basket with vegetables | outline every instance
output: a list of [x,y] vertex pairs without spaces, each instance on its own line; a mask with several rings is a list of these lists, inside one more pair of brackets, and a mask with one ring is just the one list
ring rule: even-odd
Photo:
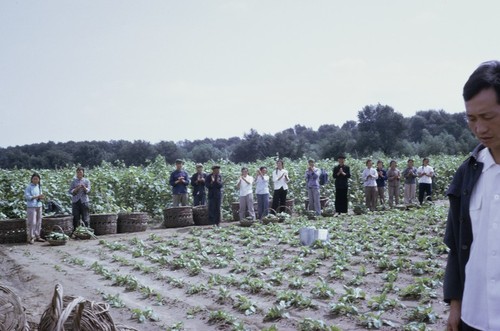
[[[46,238],[50,245],[54,246],[65,245],[67,241],[69,238],[69,236],[65,234],[60,226],[54,225],[53,228],[52,232],[47,235]],[[58,231],[54,231],[54,227],[56,230]]]
[[76,238],[84,240],[92,239],[96,239],[98,238],[94,235],[94,231],[92,228],[88,227],[81,223],[80,226],[77,227],[73,233],[73,234]]

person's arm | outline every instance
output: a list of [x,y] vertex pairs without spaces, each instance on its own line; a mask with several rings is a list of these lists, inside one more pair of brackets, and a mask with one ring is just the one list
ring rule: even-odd
[[185,178],[183,182],[183,185],[187,187],[188,186],[190,182],[190,178],[188,173],[184,171],[183,174],[183,175]]
[[31,190],[30,186],[32,185],[28,185],[25,190],[24,194],[25,198],[26,201],[30,201],[36,199],[36,196],[32,196],[31,194]]
[[174,172],[173,171],[170,175],[170,177],[169,182],[172,187],[173,187],[177,184],[174,176]]
[[448,318],[447,323],[447,331],[460,331],[461,315],[461,300],[451,300],[450,305],[450,309]]
[[85,179],[84,182],[85,184],[84,191],[86,194],[90,193],[91,189],[91,185],[89,180],[87,179]]

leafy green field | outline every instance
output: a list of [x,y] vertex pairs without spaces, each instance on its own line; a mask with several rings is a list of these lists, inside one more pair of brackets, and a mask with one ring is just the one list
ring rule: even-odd
[[[166,165],[163,158],[159,157],[144,167],[126,167],[121,163],[104,163],[100,166],[85,171],[92,184],[91,203],[91,213],[116,212],[121,210],[134,211],[145,211],[157,218],[161,218],[162,210],[171,203],[171,188],[168,182],[170,172],[174,169],[174,165]],[[61,204],[66,211],[70,212],[71,204],[67,191],[76,167],[66,167],[60,169],[8,170],[0,169],[0,219],[21,217],[25,217],[26,211],[23,193],[33,171],[37,171],[41,174],[43,189],[48,198]],[[457,167],[466,157],[461,155],[457,156],[430,156],[430,165],[434,167],[437,174],[433,197],[443,200],[445,191]],[[285,167],[289,172],[290,178],[288,198],[295,198],[296,210],[301,211],[306,193],[303,175],[307,166],[307,158],[295,161],[285,160]],[[236,182],[242,165],[221,161],[221,170],[225,184],[225,191],[223,205],[225,219],[230,219],[230,207],[232,202],[237,200]],[[363,203],[364,199],[360,177],[365,164],[365,159],[348,159],[346,163],[351,166],[350,197],[351,205]],[[317,161],[317,166],[329,170],[330,182],[322,188],[322,195],[333,199],[334,189],[331,172],[337,161],[325,159]],[[274,169],[274,160],[269,158],[260,162],[245,164],[253,175],[258,167],[265,165],[270,170]],[[195,163],[187,160],[185,167],[189,174],[194,174]],[[406,159],[397,160],[401,171],[406,165]],[[386,167],[391,159],[380,156]],[[415,166],[420,165],[420,158],[415,157]],[[374,155],[373,160],[380,159]],[[212,163],[206,165],[208,170]]]

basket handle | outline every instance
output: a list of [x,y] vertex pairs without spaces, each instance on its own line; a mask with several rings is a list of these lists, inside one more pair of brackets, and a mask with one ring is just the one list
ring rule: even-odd
[[[59,231],[59,232],[64,234],[64,233],[63,229],[59,226],[60,225],[54,224],[51,229],[51,231],[55,232],[54,231],[54,228],[57,228],[55,229]],[[61,291],[62,293],[62,288]],[[57,285],[56,286],[57,288]]]

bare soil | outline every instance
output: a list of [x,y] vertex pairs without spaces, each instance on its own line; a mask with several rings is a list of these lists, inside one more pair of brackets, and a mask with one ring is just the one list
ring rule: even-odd
[[[227,285],[232,297],[226,303],[218,300],[219,284],[202,293],[189,296],[186,292],[190,286],[204,284],[209,286],[209,276],[230,276],[230,267],[213,268],[205,266],[200,274],[191,276],[183,269],[174,270],[167,266],[160,267],[144,257],[132,257],[131,251],[113,250],[96,240],[70,240],[65,246],[51,246],[47,243],[0,245],[0,283],[9,287],[21,298],[30,322],[38,324],[40,317],[51,301],[55,285],[62,284],[65,295],[82,296],[91,301],[104,302],[103,294],[118,295],[126,306],[122,308],[109,308],[114,321],[143,331],[162,330],[181,321],[185,330],[218,330],[231,328],[223,323],[208,323],[210,312],[221,310],[229,313],[243,323],[248,330],[259,330],[276,324],[277,330],[297,330],[300,321],[307,317],[324,321],[329,325],[335,325],[344,330],[363,330],[354,317],[346,316],[331,316],[328,312],[328,305],[343,293],[343,284],[352,277],[346,277],[344,281],[328,280],[337,293],[334,298],[314,301],[318,309],[289,309],[290,317],[272,322],[263,322],[264,313],[277,302],[275,296],[264,292],[249,293],[236,286]],[[151,238],[185,241],[193,236],[191,228],[157,229],[136,233],[111,235],[98,237],[109,243],[121,243],[130,247],[131,238],[154,246],[162,243]],[[133,275],[139,283],[153,290],[158,296],[148,296],[138,290],[128,290],[123,286],[114,285],[113,280],[95,272],[91,267],[95,262],[116,275]],[[440,286],[436,291],[438,297],[432,300],[431,304],[439,318],[436,324],[428,324],[429,329],[444,330],[448,308],[442,303],[442,290]],[[394,310],[386,315],[396,326],[383,326],[381,330],[401,330],[405,322],[405,315],[409,308],[417,306],[418,302],[401,300],[408,308]],[[256,302],[259,310],[254,314],[247,316],[233,307],[235,293],[242,293]],[[362,287],[370,297],[376,294],[380,285],[381,274],[373,272],[369,269]],[[141,324],[132,316],[132,309],[144,310],[149,307],[159,316],[159,321],[148,320]],[[257,260],[272,248],[278,246],[278,240],[273,240],[255,249],[253,254]],[[300,255],[302,248],[288,245],[280,245],[286,260]],[[318,280],[317,275],[304,277],[306,283],[303,294],[310,297],[310,290]],[[243,259],[248,253],[248,247],[235,242],[234,246],[236,259]],[[411,276],[401,273],[397,282],[402,287],[411,282]],[[262,279],[269,279],[273,271],[273,266],[260,269]],[[154,271],[140,271],[133,267],[137,263],[151,267]],[[199,227],[205,236],[217,230],[211,227]],[[363,257],[354,257],[350,264],[363,264]],[[288,283],[276,286],[276,290],[288,290]],[[222,227],[237,227],[236,223],[223,223]],[[437,263],[444,265],[446,256],[442,255]],[[130,266],[117,261],[131,260]],[[323,271],[328,270],[328,262],[321,267]],[[178,286],[171,279],[182,280]],[[226,239],[220,239],[219,244],[224,245]],[[240,274],[234,275],[239,279],[244,277]],[[272,261],[276,264],[281,261]]]

